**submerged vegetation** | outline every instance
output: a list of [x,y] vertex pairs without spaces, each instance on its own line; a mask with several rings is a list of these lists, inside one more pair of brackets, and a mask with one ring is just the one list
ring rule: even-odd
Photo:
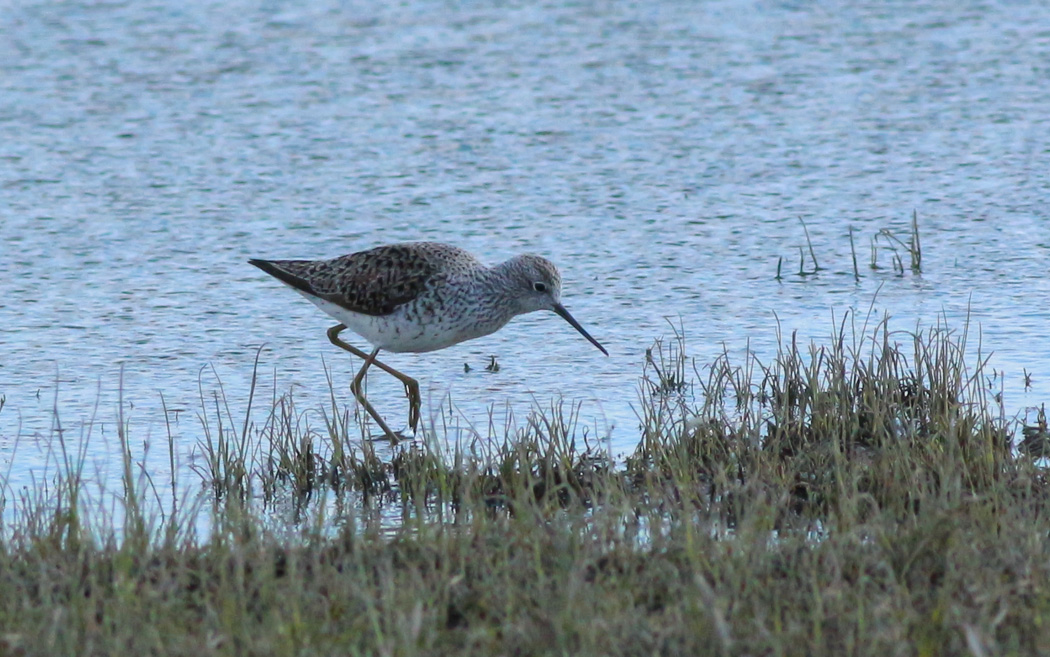
[[[450,428],[434,417],[425,438],[380,455],[333,393],[329,407],[310,413],[297,409],[290,394],[273,399],[261,427],[251,424],[251,398],[239,423],[223,398],[202,399],[201,461],[196,468],[208,491],[199,501],[176,503],[181,484],[171,477],[171,508],[153,503],[163,486],[138,469],[121,425],[125,465],[119,517],[90,508],[79,455],[60,450],[61,473],[34,490],[1,490],[7,523],[0,534],[0,655],[182,654],[825,655],[1033,654],[1050,652],[1050,486],[1038,452],[1013,447],[1014,427],[1001,417],[987,388],[982,356],[969,357],[966,334],[939,327],[919,334],[893,333],[884,322],[875,327],[842,328],[828,345],[801,346],[787,336],[772,363],[747,353],[738,363],[727,353],[702,368],[688,359],[682,332],[649,349],[636,404],[641,439],[633,454],[614,455],[579,423],[579,406],[558,402],[536,411],[519,427],[490,424],[487,435],[449,442]],[[275,522],[276,509],[291,508],[295,522]],[[1045,440],[1045,422],[1023,435]]]

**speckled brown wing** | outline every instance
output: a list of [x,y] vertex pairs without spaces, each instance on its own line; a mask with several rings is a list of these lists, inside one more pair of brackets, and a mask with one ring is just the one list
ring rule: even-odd
[[340,257],[329,261],[253,260],[249,262],[299,290],[336,304],[354,312],[376,316],[389,315],[399,306],[416,298],[437,275],[438,268],[426,252],[409,245],[388,245]]

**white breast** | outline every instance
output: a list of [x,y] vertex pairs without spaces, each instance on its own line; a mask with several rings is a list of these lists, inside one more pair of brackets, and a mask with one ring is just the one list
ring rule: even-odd
[[373,316],[351,311],[331,302],[300,292],[308,299],[328,314],[376,347],[392,352],[406,352],[419,353],[442,349],[460,342],[492,333],[503,325],[484,326],[476,324],[465,325],[461,322],[453,323],[431,315],[423,323],[418,313],[413,315],[406,312],[403,306],[390,315]]

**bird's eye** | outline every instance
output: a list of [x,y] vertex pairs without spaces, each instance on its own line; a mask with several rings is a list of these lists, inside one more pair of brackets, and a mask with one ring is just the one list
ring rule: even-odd
[[546,292],[548,288],[546,284],[542,282],[535,282],[533,285],[534,290],[541,293]]

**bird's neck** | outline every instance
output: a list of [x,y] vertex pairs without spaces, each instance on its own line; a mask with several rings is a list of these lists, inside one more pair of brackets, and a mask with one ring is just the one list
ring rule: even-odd
[[507,320],[526,311],[520,307],[519,296],[516,292],[515,273],[515,261],[511,259],[479,272],[478,285],[487,292],[486,297],[493,306],[501,311],[499,314],[507,314]]

